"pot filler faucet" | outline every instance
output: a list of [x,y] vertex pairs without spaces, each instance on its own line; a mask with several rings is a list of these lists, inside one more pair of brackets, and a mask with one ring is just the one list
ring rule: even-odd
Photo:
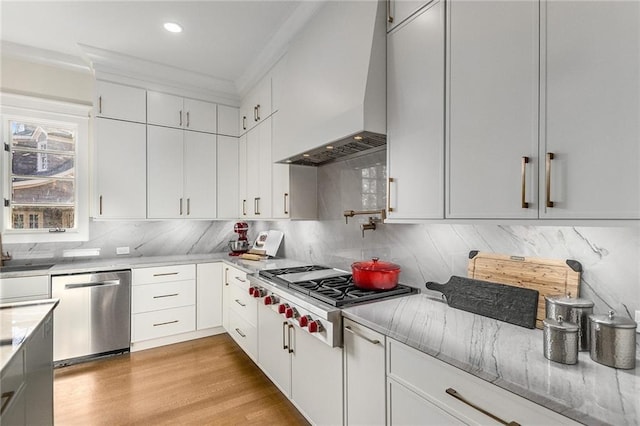
[[[348,218],[353,217],[357,215],[369,215],[369,219],[368,223],[364,223],[360,225],[362,232],[362,237],[364,238],[366,230],[376,230],[377,226],[375,221],[383,222],[386,218],[386,212],[384,208],[380,210],[365,210],[361,211],[347,210],[344,211],[343,214],[345,218],[345,223],[348,224]],[[379,219],[374,218],[372,215],[380,215]]]

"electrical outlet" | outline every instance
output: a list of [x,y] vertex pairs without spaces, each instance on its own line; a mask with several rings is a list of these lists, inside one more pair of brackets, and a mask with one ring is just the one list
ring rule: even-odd
[[125,255],[130,253],[130,249],[127,245],[127,247],[117,247],[116,250],[116,254],[119,255]]
[[640,333],[640,311],[636,310],[635,313],[635,322],[637,323],[636,332],[639,333]]

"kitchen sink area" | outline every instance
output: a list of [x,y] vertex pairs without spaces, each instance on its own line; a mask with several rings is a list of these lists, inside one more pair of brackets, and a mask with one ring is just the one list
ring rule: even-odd
[[55,264],[23,264],[21,265],[6,265],[0,266],[0,273],[22,272],[33,271],[47,271],[52,268]]

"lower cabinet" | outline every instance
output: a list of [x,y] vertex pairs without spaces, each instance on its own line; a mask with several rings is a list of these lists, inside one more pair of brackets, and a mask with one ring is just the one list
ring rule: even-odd
[[395,340],[387,339],[387,393],[388,424],[508,424],[513,421],[522,424],[530,423],[533,418],[537,424],[553,424],[578,425],[574,421],[498,387]]
[[344,319],[343,330],[344,346],[343,350],[344,362],[345,420],[346,425],[384,425],[386,417],[385,390],[385,336],[347,319]]
[[196,329],[201,330],[209,328],[222,326],[223,318],[223,304],[222,300],[223,294],[223,284],[222,280],[223,276],[223,263],[216,263],[198,264],[196,267]]
[[252,360],[257,361],[257,300],[249,294],[249,283],[245,272],[233,267],[225,266],[224,277],[225,287],[222,291],[226,293],[224,298],[225,308],[227,312],[227,318],[222,320],[228,322],[226,329],[230,336],[236,341]]
[[10,303],[19,302],[42,299],[46,299],[50,297],[49,280],[49,275],[42,275],[40,276],[19,277],[9,278],[3,278],[0,283],[0,303]]

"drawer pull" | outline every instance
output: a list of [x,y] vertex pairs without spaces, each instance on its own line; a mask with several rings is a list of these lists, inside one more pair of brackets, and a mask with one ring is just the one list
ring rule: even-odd
[[177,272],[172,272],[168,273],[159,273],[153,274],[154,277],[167,276],[176,275],[180,274]]
[[14,397],[15,393],[14,391],[10,391],[8,392],[4,392],[0,395],[3,401],[1,406],[0,407],[0,415],[2,415],[12,399]]
[[154,327],[177,323],[180,321],[178,320],[175,320],[171,321],[160,323],[153,324]]
[[371,339],[357,332],[350,327],[352,326],[345,326],[345,330],[355,335],[360,337],[369,342],[375,345],[381,344],[380,343],[380,341],[376,339]]
[[245,304],[243,304],[243,303],[238,300],[240,299],[235,299],[235,302],[241,306],[244,307],[247,305]]
[[497,416],[482,408],[472,403],[460,395],[455,389],[451,388],[447,388],[446,393],[457,399],[465,404],[482,413],[491,418],[504,425],[511,426],[520,426],[520,424],[514,421],[509,422],[505,421]]
[[235,330],[242,338],[246,338],[246,336],[239,328],[235,328]]
[[294,348],[292,344],[293,340],[292,337],[291,332],[294,328],[294,326],[290,324],[288,324],[287,336],[288,338],[288,353],[290,353],[290,354],[295,352]]
[[170,294],[155,296],[153,296],[153,299],[156,299],[170,297],[174,297],[180,295],[177,293],[173,293],[175,294]]
[[243,283],[247,282],[246,281],[246,280],[241,278],[237,276],[234,277],[234,278],[239,281]]

